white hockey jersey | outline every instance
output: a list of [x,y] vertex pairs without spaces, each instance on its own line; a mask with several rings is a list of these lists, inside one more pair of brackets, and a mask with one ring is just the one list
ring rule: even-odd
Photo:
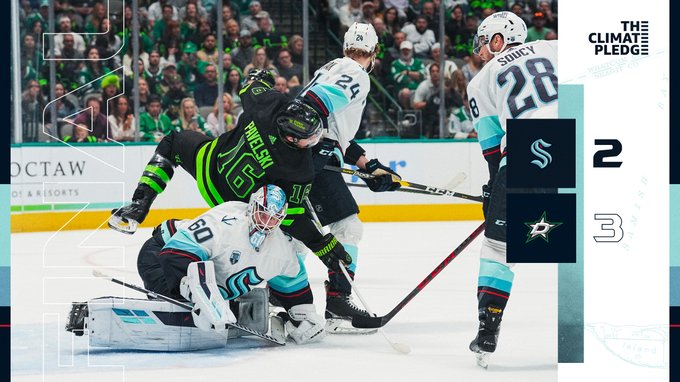
[[366,98],[370,90],[370,80],[368,74],[362,65],[350,58],[345,57],[332,60],[316,71],[313,79],[299,95],[304,96],[309,90],[319,98],[329,112],[328,123],[329,131],[325,133],[325,137],[335,140],[339,143],[344,153],[359,128],[364,107],[366,103]]
[[184,256],[196,261],[213,261],[218,285],[225,299],[233,299],[248,292],[253,286],[267,280],[270,287],[282,292],[294,291],[307,285],[307,274],[302,262],[304,253],[308,251],[302,243],[285,234],[279,229],[272,231],[261,246],[259,252],[254,250],[249,241],[249,231],[246,213],[248,205],[242,202],[233,201],[221,204],[192,220],[185,220],[174,223],[177,232],[171,232],[173,226],[165,222],[160,226],[165,245],[158,256]]
[[500,145],[500,152],[505,151],[506,141],[505,135],[507,119],[557,118],[557,99],[558,95],[557,84],[557,41],[536,41],[510,48],[486,64],[482,69],[468,84],[468,97],[474,125],[483,151]]

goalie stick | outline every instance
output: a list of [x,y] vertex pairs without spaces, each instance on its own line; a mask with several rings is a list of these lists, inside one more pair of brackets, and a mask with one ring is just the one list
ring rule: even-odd
[[[107,275],[97,270],[93,270],[93,275],[96,277],[106,279],[120,285],[148,295],[149,297],[159,299],[191,311],[193,308],[191,305],[184,303],[163,295],[146,289],[133,284],[127,283]],[[285,345],[285,341],[282,341],[264,333],[259,332],[237,323],[226,324],[236,329],[238,329],[265,340],[280,345]]]
[[384,326],[419,293],[455,258],[485,229],[484,221],[480,226],[473,231],[460,245],[456,248],[420,283],[394,308],[387,314],[383,316],[375,317],[357,316],[353,318],[352,325],[357,328],[380,328]]
[[[443,195],[455,197],[478,202],[483,202],[483,196],[475,196],[456,192],[451,190],[419,184],[401,180],[400,183],[402,187],[408,187],[417,190],[421,190],[433,195]],[[348,168],[325,165],[323,169],[327,170],[355,176],[365,179],[372,179],[377,176]]]

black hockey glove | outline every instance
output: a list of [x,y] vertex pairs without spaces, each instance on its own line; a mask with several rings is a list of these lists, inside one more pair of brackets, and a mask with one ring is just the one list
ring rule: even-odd
[[383,165],[376,159],[372,159],[366,163],[365,170],[360,170],[358,171],[371,174],[376,177],[372,179],[366,179],[362,178],[366,183],[370,190],[374,192],[394,191],[401,187],[401,178],[398,174],[388,167]]
[[323,138],[318,144],[313,147],[313,156],[312,156],[315,169],[315,174],[319,174],[323,170],[325,165],[335,156],[340,164],[334,164],[339,167],[344,166],[343,158],[339,143],[337,141],[327,138]]
[[275,83],[275,79],[271,72],[267,70],[263,69],[252,69],[247,75],[247,81],[259,81],[264,83],[273,89]]
[[490,183],[482,186],[482,191],[483,203],[482,208],[483,206],[483,213],[485,218],[486,218],[488,211],[490,198],[491,188]]
[[329,233],[324,236],[320,242],[307,245],[321,261],[331,270],[340,271],[340,266],[339,261],[341,261],[348,266],[352,263],[351,255],[347,253],[343,246],[337,240],[333,235]]

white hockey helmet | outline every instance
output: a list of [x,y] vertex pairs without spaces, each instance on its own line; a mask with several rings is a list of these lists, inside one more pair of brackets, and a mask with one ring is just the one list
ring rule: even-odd
[[267,236],[281,224],[286,215],[287,205],[285,192],[279,187],[271,183],[260,188],[250,196],[248,208],[248,212],[249,234],[250,242],[254,249],[258,250]]
[[490,42],[494,35],[499,34],[503,37],[503,45],[501,49],[495,52],[489,49],[489,52],[494,55],[504,51],[507,45],[517,43],[523,44],[527,36],[527,28],[525,22],[514,13],[507,11],[497,12],[485,18],[478,28],[474,40],[474,53],[479,55],[479,51],[482,47]]
[[374,28],[371,24],[354,22],[345,33],[344,38],[343,50],[354,49],[365,51],[370,53],[375,51],[376,46],[378,43],[378,38]]

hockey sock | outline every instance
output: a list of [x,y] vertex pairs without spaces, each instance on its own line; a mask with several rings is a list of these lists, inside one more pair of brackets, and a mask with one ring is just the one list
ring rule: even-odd
[[174,169],[172,163],[166,158],[158,153],[155,153],[145,168],[139,182],[139,186],[145,185],[152,189],[157,195],[164,191],[168,183],[174,174]]
[[480,313],[487,310],[492,309],[494,314],[502,315],[510,295],[511,290],[514,277],[514,274],[510,268],[504,264],[488,259],[480,258],[480,267],[478,281],[478,290],[477,294],[478,300],[478,306]]
[[[351,286],[349,282],[341,271],[338,272],[328,269],[329,282],[329,286],[327,290],[327,296],[337,295],[338,293],[351,294]],[[348,269],[348,273],[353,281],[355,273],[358,256],[358,247],[355,245],[342,243],[347,253],[351,254],[352,262]]]

